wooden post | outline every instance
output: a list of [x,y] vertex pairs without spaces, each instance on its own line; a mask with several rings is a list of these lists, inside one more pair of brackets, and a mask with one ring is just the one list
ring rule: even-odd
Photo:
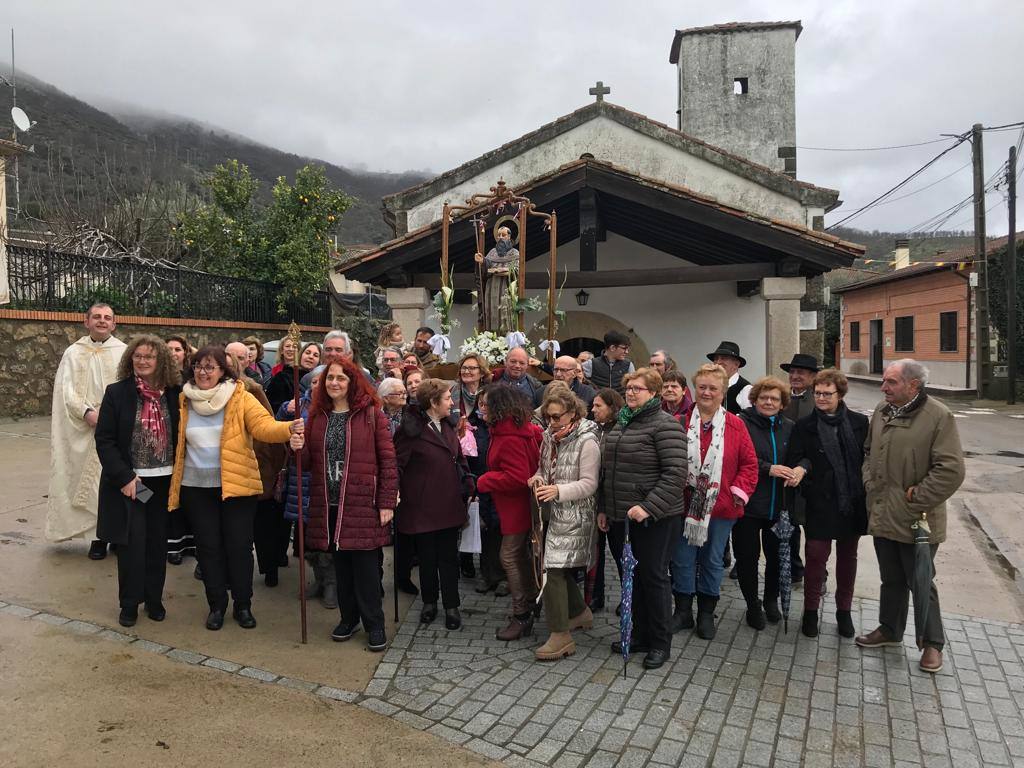
[[445,202],[443,206],[442,218],[441,245],[441,282],[442,286],[448,286],[449,274],[449,225],[450,207],[448,202]]
[[[477,299],[477,332],[485,332],[485,307],[486,263],[476,263],[474,258]],[[484,256],[485,240],[485,230],[482,219],[474,219],[476,249],[476,253]]]
[[[550,228],[549,251],[549,272],[547,334],[549,340],[554,341],[556,335],[555,326],[557,267],[557,221],[556,212],[552,211],[549,221]],[[555,352],[553,346],[549,346],[548,354],[549,362],[554,366]]]
[[1017,308],[1016,243],[1016,179],[1017,165],[1016,146],[1010,146],[1007,171],[1009,224],[1005,272],[1007,299],[1007,403],[1013,405],[1016,401],[1017,360],[1016,349],[1017,324],[1016,320]]
[[988,394],[991,372],[987,267],[986,219],[985,200],[985,182],[983,164],[983,126],[979,123],[972,127],[972,156],[974,176],[974,211],[975,269],[978,284],[974,291],[975,299],[975,339],[976,371],[975,382],[978,399],[984,398]]
[[[527,220],[529,203],[523,203],[520,208],[519,215],[519,263],[518,298],[521,300],[525,298]],[[525,331],[525,312],[518,312],[518,331]]]
[[[301,617],[301,644],[307,644],[307,614],[305,580],[304,535],[302,473],[302,466],[301,453],[296,453],[295,457],[297,485],[297,506],[298,516],[297,527],[300,613]],[[299,358],[301,347],[301,333],[298,325],[293,320],[289,329],[288,337],[294,342],[295,354],[293,369],[294,403],[294,419],[302,418],[300,405]]]

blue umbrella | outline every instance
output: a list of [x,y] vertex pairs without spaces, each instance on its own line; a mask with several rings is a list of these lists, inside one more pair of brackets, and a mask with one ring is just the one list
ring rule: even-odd
[[624,663],[624,678],[626,674],[626,665],[629,659],[633,625],[632,624],[632,605],[634,572],[637,562],[632,550],[629,532],[629,520],[627,516],[625,523],[625,540],[622,555],[621,604],[620,627],[622,652]]
[[784,619],[784,630],[788,635],[788,620],[790,608],[792,587],[791,570],[791,538],[794,528],[790,520],[788,511],[784,509],[780,511],[779,518],[771,530],[779,540],[779,586],[781,609]]

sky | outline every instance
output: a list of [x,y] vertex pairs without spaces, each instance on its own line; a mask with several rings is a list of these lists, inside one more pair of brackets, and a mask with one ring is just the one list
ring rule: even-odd
[[[770,0],[662,0],[490,3],[309,0],[303,3],[179,0],[175,4],[148,0],[43,0],[8,4],[1,22],[16,29],[17,67],[87,102],[131,104],[212,124],[282,149],[362,170],[443,172],[591,102],[587,90],[599,79],[612,88],[607,100],[675,127],[676,71],[667,58],[675,29],[734,21],[801,20],[804,28],[796,47],[798,172],[800,179],[839,190],[845,205],[826,219],[830,226],[910,175],[953,142],[870,152],[814,151],[914,144],[968,131],[974,123],[997,126],[1024,120],[1024,79],[1019,76],[1019,40],[1024,28],[1024,3],[1017,0]],[[849,223],[860,228],[901,231],[935,226],[929,220],[971,194],[970,144],[964,142],[895,194],[910,196],[869,210]],[[985,176],[994,176],[1021,135],[1020,128],[985,133]],[[989,235],[1007,233],[1005,189],[987,195]],[[973,229],[970,207],[953,214],[943,228]]]

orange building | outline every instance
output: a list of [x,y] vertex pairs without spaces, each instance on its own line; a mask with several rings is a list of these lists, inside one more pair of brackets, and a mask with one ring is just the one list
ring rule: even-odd
[[[887,365],[900,358],[912,358],[926,364],[930,371],[929,384],[937,387],[966,390],[975,389],[973,365],[974,353],[974,248],[970,247],[934,256],[932,262],[910,264],[907,241],[897,241],[894,270],[833,290],[840,298],[840,319],[839,366],[846,374],[879,378]],[[1007,237],[988,241],[987,254],[1006,246]]]

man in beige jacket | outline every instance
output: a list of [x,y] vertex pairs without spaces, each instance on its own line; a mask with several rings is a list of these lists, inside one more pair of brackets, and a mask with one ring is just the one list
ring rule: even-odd
[[[924,514],[930,528],[931,560],[946,536],[946,501],[960,487],[965,475],[963,452],[954,418],[946,406],[924,393],[928,372],[922,364],[908,358],[894,362],[885,371],[881,388],[886,400],[878,405],[872,415],[863,468],[869,520],[869,532],[873,537],[881,578],[879,626],[867,634],[856,638],[857,645],[867,648],[901,644],[908,615],[910,583],[914,569],[914,532],[910,526]],[[923,651],[919,668],[933,674],[942,668],[943,633],[938,594],[933,580],[926,626],[923,632]]]

